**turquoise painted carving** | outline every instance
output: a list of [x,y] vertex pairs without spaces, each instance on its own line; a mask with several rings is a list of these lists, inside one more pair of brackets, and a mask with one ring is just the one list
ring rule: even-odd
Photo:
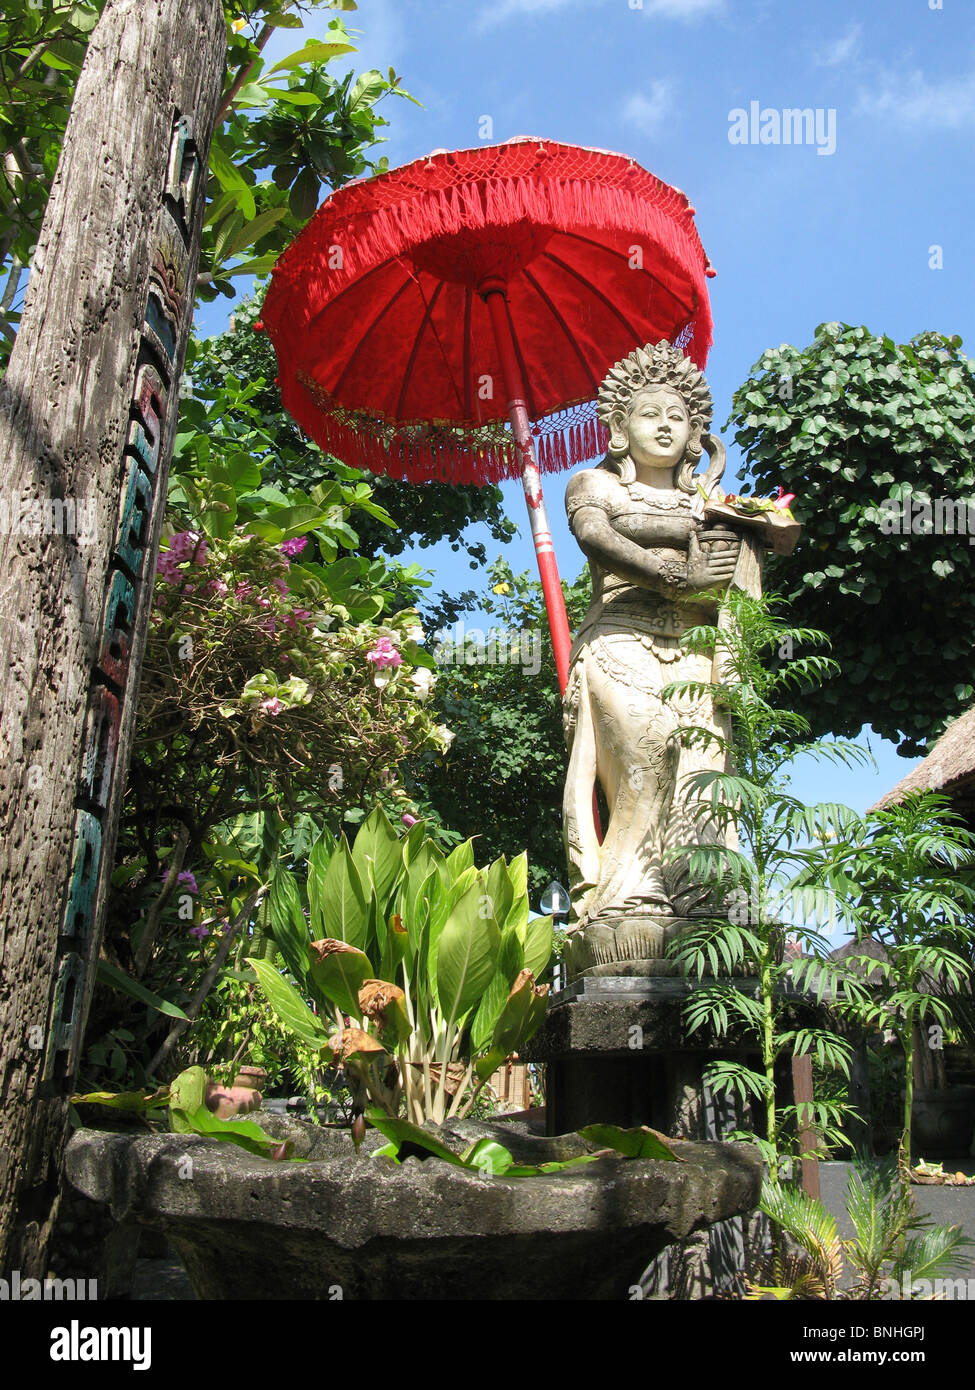
[[190,229],[201,184],[200,163],[189,120],[176,113],[150,266],[145,313],[123,458],[124,472],[118,512],[118,528],[103,601],[99,649],[89,695],[88,723],[77,791],[79,805],[65,895],[61,935],[63,949],[52,1003],[44,1079],[72,1075],[76,1061],[87,973],[96,963],[79,952],[95,926],[105,833],[105,816],[111,801],[123,707],[127,695],[131,646],[140,610],[147,597],[147,548],[156,509],[164,505],[163,489],[155,489],[169,392],[173,385],[173,364],[187,310]]

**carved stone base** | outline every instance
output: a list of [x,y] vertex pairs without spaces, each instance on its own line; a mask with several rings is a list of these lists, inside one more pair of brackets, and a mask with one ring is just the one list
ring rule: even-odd
[[566,947],[565,960],[570,981],[583,976],[671,976],[679,974],[678,966],[666,955],[669,944],[696,919],[688,917],[646,915],[594,921],[569,936]]

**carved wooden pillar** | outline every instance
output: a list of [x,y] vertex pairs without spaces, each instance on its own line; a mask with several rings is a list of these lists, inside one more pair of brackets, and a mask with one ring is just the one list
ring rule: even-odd
[[227,32],[221,0],[110,0],[88,46],[32,271],[21,326],[0,395],[0,494],[6,494],[8,525],[0,531],[0,1068],[0,1269],[43,1278],[59,1183],[66,1117],[103,929],[104,907],[130,744],[200,245],[208,150],[222,84]]

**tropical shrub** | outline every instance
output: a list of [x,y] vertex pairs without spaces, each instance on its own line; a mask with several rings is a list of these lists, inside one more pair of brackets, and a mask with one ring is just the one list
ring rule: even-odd
[[817,880],[835,886],[840,916],[854,932],[857,942],[878,941],[884,948],[883,960],[865,952],[849,956],[847,966],[861,973],[868,989],[846,989],[845,1010],[867,1026],[892,1032],[904,1059],[903,1124],[899,1148],[899,1168],[906,1181],[910,1167],[916,1033],[928,1019],[944,1030],[953,1023],[952,1000],[970,986],[975,938],[975,889],[968,876],[975,862],[975,837],[941,794],[928,792],[909,794],[902,802],[872,811],[853,828],[850,838],[822,846],[813,869]]
[[[717,831],[708,842],[675,847],[674,856],[687,856],[691,877],[709,887],[713,913],[677,937],[670,950],[685,975],[702,981],[690,994],[685,1015],[690,1032],[709,1026],[719,1038],[734,1028],[754,1043],[761,1058],[760,1071],[730,1059],[714,1061],[705,1076],[713,1092],[759,1103],[764,1114],[765,1136],[741,1130],[734,1137],[747,1138],[761,1146],[774,1181],[790,1133],[811,1130],[832,1143],[847,1143],[839,1124],[845,1106],[823,1098],[798,1106],[776,1105],[775,1070],[779,1057],[810,1055],[822,1069],[848,1075],[852,1049],[849,1041],[827,1027],[800,1025],[792,1017],[798,995],[821,997],[836,988],[842,968],[828,957],[831,944],[816,928],[835,920],[835,904],[829,888],[810,871],[819,840],[844,833],[856,820],[855,812],[832,802],[808,807],[788,791],[786,768],[796,754],[851,763],[869,757],[858,745],[838,740],[808,740],[808,722],[785,703],[793,690],[820,681],[835,665],[827,656],[795,653],[824,643],[823,633],[791,627],[776,613],[780,600],[731,590],[725,598],[725,617],[718,625],[693,628],[682,639],[689,650],[714,651],[717,680],[669,684],[662,696],[707,697],[730,714],[732,738],[700,725],[681,732],[685,743],[714,746],[731,759],[731,770],[695,772],[687,776],[697,825]],[[726,977],[754,978],[755,992],[749,993]]]
[[[796,703],[816,734],[856,735],[868,723],[883,737],[904,739],[902,751],[910,757],[972,702],[975,551],[968,542],[975,529],[975,372],[959,338],[926,331],[901,344],[866,328],[834,322],[820,325],[808,348],[786,344],[767,350],[734,396],[730,421],[746,461],[745,475],[760,493],[781,485],[798,496],[792,507],[804,530],[793,554],[769,557],[768,582],[790,600],[796,624],[828,631],[839,666],[827,681],[796,692]],[[916,671],[925,669],[924,699],[915,696]]]
[[[857,1164],[850,1176],[845,1206],[856,1235],[850,1239],[840,1239],[834,1216],[819,1202],[797,1189],[766,1181],[760,1207],[773,1223],[778,1237],[771,1253],[750,1277],[747,1299],[770,1297],[780,1300],[871,1300],[921,1296],[930,1298],[933,1281],[967,1268],[966,1248],[972,1245],[959,1226],[934,1226],[919,1215],[909,1185],[900,1181],[893,1163]],[[841,1286],[848,1265],[854,1275],[848,1286]]]
[[552,918],[529,919],[526,855],[477,869],[470,839],[444,857],[419,822],[400,836],[378,807],[360,826],[353,842],[326,834],[310,850],[304,875],[282,868],[273,879],[269,900],[270,929],[291,980],[266,960],[248,960],[278,1017],[310,1047],[341,1062],[359,1114],[372,1104],[394,1118],[401,1111],[414,1123],[467,1114],[488,1077],[531,1036],[544,1014],[548,988],[535,983],[548,962],[552,946]]

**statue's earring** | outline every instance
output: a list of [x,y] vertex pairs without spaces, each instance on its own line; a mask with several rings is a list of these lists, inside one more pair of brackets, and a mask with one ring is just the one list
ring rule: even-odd
[[726,461],[726,451],[722,442],[715,436],[705,432],[702,441],[704,450],[708,453],[710,460],[702,485],[706,493],[710,495],[715,486],[719,483],[724,473]]
[[625,417],[615,412],[611,415],[609,423],[610,435],[607,450],[612,457],[620,457],[627,453],[629,443],[627,434],[625,430]]

